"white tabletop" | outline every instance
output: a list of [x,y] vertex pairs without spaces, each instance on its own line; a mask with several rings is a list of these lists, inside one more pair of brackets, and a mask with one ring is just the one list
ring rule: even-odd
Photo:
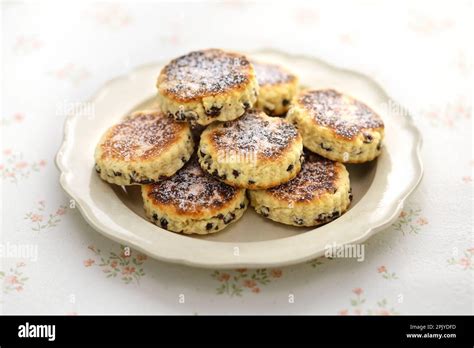
[[[0,277],[3,284],[1,312],[7,314],[78,314],[101,313],[177,314],[242,313],[339,314],[424,314],[473,313],[473,291],[474,247],[472,225],[472,181],[473,173],[471,100],[472,88],[472,3],[468,1],[363,1],[260,2],[232,1],[228,2],[116,3],[2,3],[2,101],[1,120],[2,240]],[[318,57],[337,65],[361,71],[378,81],[392,97],[410,110],[424,136],[423,155],[425,178],[411,197],[398,221],[366,242],[364,263],[349,259],[319,259],[309,263],[278,269],[212,271],[158,262],[133,251],[129,257],[121,255],[121,246],[105,238],[88,226],[59,185],[54,158],[62,139],[64,108],[86,100],[107,81],[143,64],[172,57],[207,46],[245,50],[271,48]]]

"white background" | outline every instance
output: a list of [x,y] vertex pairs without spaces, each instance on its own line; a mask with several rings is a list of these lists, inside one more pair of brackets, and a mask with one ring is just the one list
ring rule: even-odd
[[[3,283],[1,310],[5,314],[168,313],[203,314],[214,313],[426,314],[473,313],[473,292],[472,173],[474,166],[472,151],[472,2],[468,1],[363,1],[252,2],[240,1],[214,2],[127,2],[117,3],[41,2],[2,2],[2,104],[1,115],[2,245],[32,244],[38,246],[38,259],[2,257],[0,279]],[[127,271],[120,267],[116,277],[107,278],[108,267],[89,247],[98,248],[106,264],[111,262],[110,252],[120,253],[120,246],[98,234],[86,224],[76,209],[60,208],[70,201],[60,188],[54,158],[61,141],[64,116],[60,106],[86,100],[107,81],[143,64],[172,58],[189,50],[213,47],[247,50],[271,48],[318,57],[337,65],[363,72],[379,82],[393,98],[408,107],[424,136],[423,157],[425,176],[418,189],[409,200],[404,214],[396,224],[369,240],[366,246],[366,261],[359,263],[350,259],[324,260],[276,270],[265,270],[271,280],[266,284],[253,284],[237,278],[241,272],[232,269],[213,277],[213,271],[168,264],[149,259],[141,261],[144,274],[133,277],[139,267],[131,272],[132,282],[121,279]],[[240,296],[218,290],[224,283],[242,290]],[[39,201],[44,201],[44,211],[38,211]],[[47,225],[50,213],[55,223]],[[250,277],[256,272],[249,270],[244,273]]]

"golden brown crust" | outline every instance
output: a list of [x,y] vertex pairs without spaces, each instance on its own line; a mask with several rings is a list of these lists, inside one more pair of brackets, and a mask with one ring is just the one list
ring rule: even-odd
[[174,59],[162,69],[157,84],[160,94],[165,95],[169,98],[179,102],[187,102],[196,101],[209,96],[215,96],[227,93],[232,90],[243,90],[255,75],[253,67],[245,56],[241,54],[231,52],[227,52],[219,49],[206,49],[208,50],[195,51]]
[[156,158],[159,154],[165,151],[178,141],[189,129],[189,125],[184,123],[179,123],[165,116],[161,111],[155,110],[146,110],[137,112],[109,129],[103,139],[100,145],[101,149],[101,159],[106,159],[125,160],[129,162],[136,161],[145,161]]
[[266,63],[258,62],[252,60],[252,64],[254,67],[258,83],[260,87],[291,83],[295,82],[297,79],[297,77],[291,73],[280,66],[275,64]]
[[259,161],[271,160],[273,161],[284,156],[286,150],[292,146],[295,142],[301,139],[296,127],[282,119],[276,118],[271,118],[261,111],[254,109],[249,109],[243,116],[236,120],[217,124],[206,132],[206,138],[208,142],[216,152],[223,154],[229,153],[239,153],[243,158],[246,153],[249,156],[257,155]]
[[296,97],[296,103],[305,109],[312,118],[313,122],[319,125],[331,130],[336,137],[342,140],[350,141],[358,135],[368,129],[379,130],[384,128],[384,123],[378,114],[365,104],[347,95],[341,93],[332,89],[327,89],[323,90],[305,90]]
[[194,156],[188,163],[171,178],[149,185],[143,186],[144,194],[152,203],[155,208],[173,215],[190,217],[194,219],[200,219],[213,216],[223,210],[231,208],[237,201],[241,201],[245,194],[245,190],[235,188],[217,180],[203,171]]
[[272,220],[286,224],[297,226],[316,226],[326,223],[335,219],[345,212],[350,204],[352,197],[350,186],[349,174],[342,163],[330,161],[307,151],[305,161],[300,172],[296,178],[280,186],[265,190],[252,190],[248,192],[251,204],[259,214]]
[[305,160],[299,173],[295,178],[288,182],[279,186],[267,190],[267,193],[279,200],[294,203],[298,203],[309,202],[317,200],[323,195],[327,193],[333,194],[337,190],[339,177],[344,168],[342,164],[324,158],[316,154],[306,151],[305,156]]
[[282,67],[274,64],[265,63],[252,61],[259,86],[259,92],[257,102],[255,107],[262,110],[267,114],[273,116],[280,116],[286,114],[290,106],[291,101],[297,92],[299,82],[297,77]]

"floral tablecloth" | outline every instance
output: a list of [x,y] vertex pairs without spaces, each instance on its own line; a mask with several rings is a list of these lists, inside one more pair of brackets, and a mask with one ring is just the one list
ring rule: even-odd
[[[358,1],[256,2],[237,1],[217,2],[192,2],[51,3],[2,2],[2,87],[0,176],[2,183],[1,312],[7,314],[78,314],[101,313],[176,314],[244,313],[339,314],[428,314],[473,313],[473,290],[474,248],[472,224],[472,174],[474,167],[472,152],[472,1],[382,1],[362,0]],[[86,100],[105,82],[142,64],[170,58],[194,49],[216,47],[245,50],[272,48],[319,57],[334,64],[363,72],[376,80],[398,101],[411,111],[424,136],[422,156],[426,173],[419,187],[409,200],[398,220],[389,228],[370,239],[366,245],[364,263],[352,259],[319,259],[292,267],[273,269],[212,271],[158,262],[132,250],[130,255],[119,245],[105,238],[88,226],[59,184],[54,158],[62,139],[65,106]]]

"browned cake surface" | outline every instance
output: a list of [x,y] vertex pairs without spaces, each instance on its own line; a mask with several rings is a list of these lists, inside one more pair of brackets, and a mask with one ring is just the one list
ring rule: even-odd
[[172,206],[179,214],[194,215],[198,215],[205,210],[210,211],[219,210],[230,204],[240,190],[226,184],[215,179],[203,171],[195,158],[193,158],[180,170],[176,174],[170,178],[154,184],[149,185],[148,197],[153,200],[153,204],[164,206]]
[[299,135],[296,128],[291,124],[279,118],[270,118],[260,111],[252,109],[246,112],[243,116],[236,120],[225,122],[211,132],[210,137],[210,141],[217,150],[224,151],[236,151],[240,153],[255,153],[261,158],[277,158],[292,144]]
[[328,192],[333,193],[336,188],[336,183],[338,176],[338,172],[340,169],[335,162],[314,154],[307,153],[305,157],[305,161],[302,165],[302,169],[296,177],[290,181],[281,185],[267,190],[268,193],[281,200],[293,202],[300,202],[311,201]]
[[243,55],[235,53],[226,52],[219,49],[209,49],[207,50],[197,51],[184,55],[173,60],[166,66],[163,69],[158,80],[158,87],[161,93],[177,100],[186,101],[192,101],[206,96],[222,94],[233,89],[237,89],[249,82],[250,74],[253,70],[247,58]]
[[340,136],[347,139],[351,139],[365,129],[384,128],[383,122],[379,115],[363,103],[349,96],[343,94],[331,89],[324,90],[307,91],[298,98],[297,102],[307,110],[317,124],[332,129],[336,135]]
[[101,144],[102,152],[102,159],[111,158],[128,161],[140,160],[144,160],[156,157],[180,138],[180,132],[184,131],[189,125],[183,123],[179,123],[165,116],[159,111],[153,111],[151,112],[141,112],[133,115],[122,122],[112,127],[107,133],[105,141]]
[[294,81],[296,77],[277,65],[271,64],[252,61],[252,64],[254,67],[258,83],[260,86],[280,84],[283,83],[288,83]]

